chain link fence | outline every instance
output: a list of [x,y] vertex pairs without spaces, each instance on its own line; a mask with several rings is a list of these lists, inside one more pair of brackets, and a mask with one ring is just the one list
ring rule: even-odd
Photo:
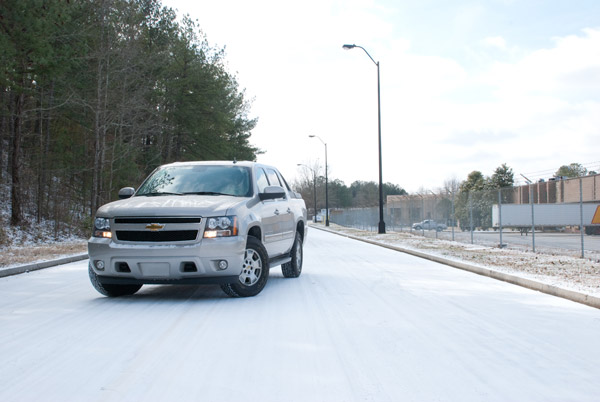
[[[401,196],[388,196],[384,211],[384,218],[387,232],[409,232],[417,235],[474,244],[497,247],[505,247],[546,253],[572,255],[600,260],[600,174],[578,178],[544,181],[516,187],[475,191],[464,191],[437,193],[430,191],[420,194]],[[370,231],[378,231],[379,207],[372,208],[336,209],[330,211],[330,221],[339,225]]]

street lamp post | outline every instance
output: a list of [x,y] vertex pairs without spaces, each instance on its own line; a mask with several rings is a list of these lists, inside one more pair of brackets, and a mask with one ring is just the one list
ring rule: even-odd
[[328,175],[327,154],[327,145],[319,136],[313,135],[309,135],[310,138],[316,138],[320,140],[324,145],[325,149],[325,182],[326,198],[326,220],[325,225],[329,227],[329,216],[328,195]]
[[379,158],[379,218],[378,233],[382,234],[386,233],[384,218],[383,207],[383,193],[382,170],[382,157],[381,134],[381,114],[380,91],[380,68],[379,62],[376,62],[367,51],[367,50],[360,46],[353,44],[345,44],[342,48],[349,50],[349,49],[358,48],[362,49],[372,61],[373,61],[377,68],[377,81],[378,103],[378,136]]
[[314,216],[316,222],[317,208],[317,204],[316,185],[316,171],[312,168],[306,165],[302,164],[297,164],[297,166],[301,166],[305,167],[309,169],[313,172],[313,184],[314,204]]

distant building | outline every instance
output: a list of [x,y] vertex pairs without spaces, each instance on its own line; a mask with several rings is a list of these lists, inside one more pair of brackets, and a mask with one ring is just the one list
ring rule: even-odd
[[[549,180],[515,187],[502,189],[502,203],[530,204],[530,194],[533,193],[533,202],[537,204],[560,203],[578,203],[581,197],[584,203],[600,201],[600,173],[576,178],[553,178]],[[400,225],[406,225],[426,219],[432,219],[450,225],[452,217],[452,194],[436,195],[430,193],[421,195],[393,195],[387,196],[387,212],[393,221]]]
[[596,202],[600,201],[600,174],[596,174],[575,178],[559,179],[544,181],[516,187],[513,187],[513,203],[522,204],[528,204],[531,191],[533,189],[533,202],[537,204],[556,203],[571,203],[580,201],[580,179],[581,181],[581,196],[583,202]]

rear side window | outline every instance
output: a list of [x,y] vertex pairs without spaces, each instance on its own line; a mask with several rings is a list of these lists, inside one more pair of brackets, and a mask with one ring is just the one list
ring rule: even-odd
[[267,169],[267,173],[269,184],[273,186],[279,186],[283,187],[276,172],[272,169]]
[[287,187],[287,190],[291,192],[292,191],[290,187],[285,179],[281,173],[279,173],[279,175],[285,186],[286,189]]

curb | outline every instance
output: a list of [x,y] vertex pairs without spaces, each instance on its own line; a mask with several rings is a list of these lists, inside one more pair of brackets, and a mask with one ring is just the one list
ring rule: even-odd
[[19,274],[42,269],[73,262],[84,260],[88,258],[88,254],[84,253],[62,258],[30,264],[13,267],[4,269],[0,269],[0,278]]
[[528,279],[482,267],[444,258],[439,256],[433,255],[418,251],[390,245],[371,240],[358,237],[315,226],[310,227],[344,237],[401,252],[432,261],[502,281],[572,301],[592,307],[600,309],[600,298],[593,296],[570,290]]

